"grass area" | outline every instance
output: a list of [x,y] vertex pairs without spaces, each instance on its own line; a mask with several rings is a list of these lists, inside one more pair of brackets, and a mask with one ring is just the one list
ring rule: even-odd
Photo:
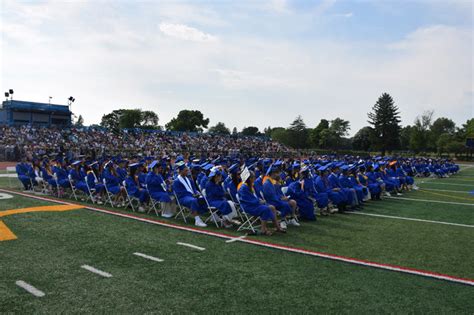
[[[224,240],[175,230],[83,210],[59,213],[35,213],[10,216],[1,218],[18,237],[15,241],[0,242],[0,275],[3,280],[0,284],[0,310],[15,312],[107,312],[132,313],[145,312],[184,313],[289,312],[293,313],[326,312],[398,312],[471,313],[474,306],[472,287],[419,277],[363,267],[238,243],[225,244]],[[317,222],[304,222],[301,228],[290,228],[288,234],[254,238],[276,243],[377,262],[393,264],[474,279],[474,228],[381,218],[362,215],[337,215],[319,218]],[[362,213],[396,216],[474,225],[474,207],[470,206],[391,199],[369,203]],[[405,198],[436,200],[474,204],[474,198],[465,193],[422,191],[404,193]],[[444,179],[434,179],[419,186],[449,190],[449,185],[438,185],[433,183],[454,183],[460,179],[474,179],[474,168],[466,168],[458,175]],[[48,204],[47,202],[15,196],[15,198],[0,201],[0,210],[11,209]],[[15,286],[14,282],[20,279],[35,285],[48,295],[38,300]],[[84,263],[114,274],[113,278],[105,279],[79,268]],[[131,255],[137,251],[164,259],[161,264]],[[176,246],[178,241],[205,247],[207,251],[201,252]],[[0,178],[0,187],[8,184],[8,179]],[[242,235],[234,231],[224,230],[229,234]],[[185,224],[180,221],[169,220],[174,223]],[[457,196],[467,200],[456,200]],[[208,230],[218,230],[209,226]]]
[[[164,228],[82,210],[61,213],[39,213],[5,217],[5,221],[11,229],[17,232],[18,240],[3,243],[0,249],[1,259],[0,309],[19,313],[35,311],[43,313],[76,312],[91,312],[98,313],[114,311],[122,313],[162,312],[167,313],[264,312],[287,312],[296,313],[349,311],[354,312],[470,312],[474,306],[470,287],[408,275],[367,268],[237,243],[226,244],[223,240]],[[18,278],[24,280],[43,290],[47,295],[39,300],[13,285]],[[79,268],[81,264],[88,264],[112,274],[113,278],[105,279]],[[136,251],[162,258],[165,262],[157,263],[131,255]],[[177,246],[178,241],[205,247],[203,252]]]

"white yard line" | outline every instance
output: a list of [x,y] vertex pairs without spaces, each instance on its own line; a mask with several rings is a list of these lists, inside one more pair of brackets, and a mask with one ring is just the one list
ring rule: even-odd
[[449,222],[437,221],[420,219],[414,218],[402,217],[386,215],[368,213],[360,212],[346,212],[350,214],[355,214],[369,216],[377,217],[394,219],[412,221],[430,223],[447,225],[463,227],[474,228],[474,225],[470,225],[454,223]]
[[441,201],[435,200],[419,199],[400,197],[383,197],[385,198],[402,200],[415,201],[421,202],[436,203],[446,204],[457,205],[474,206],[474,202],[472,203],[467,203],[453,202]]
[[[415,269],[401,266],[372,262],[364,260],[332,254],[319,252],[302,248],[293,247],[246,238],[241,240],[241,242],[258,246],[307,255],[342,262],[350,263],[356,265],[366,266],[380,269],[394,271],[402,273],[423,276],[428,278],[432,278],[474,286],[474,279],[468,279],[450,275],[424,270]],[[183,226],[151,219],[140,217],[126,213],[122,213],[94,207],[87,207],[86,209],[97,212],[147,223],[153,224],[178,230],[185,231],[226,239],[233,239],[233,236],[222,233],[204,230],[188,226]],[[71,204],[64,201],[41,197],[33,196],[12,190],[0,189],[2,191],[40,200],[44,200],[61,204]]]
[[474,184],[468,184],[450,183],[443,182],[426,181],[422,181],[417,183],[418,184],[425,184],[423,183],[431,184],[444,185],[457,186],[468,187],[472,187],[474,190]]
[[41,297],[45,296],[45,293],[31,285],[22,280],[19,280],[15,282],[16,285],[22,288],[31,294],[37,297]]
[[245,234],[245,235],[230,239],[225,241],[227,243],[231,243],[245,239],[247,236],[247,234]]
[[155,257],[151,256],[141,253],[136,252],[132,254],[146,259],[147,259],[157,262],[162,262],[165,260]]
[[103,277],[109,278],[113,276],[111,274],[100,270],[88,265],[83,265],[80,267],[91,272],[99,275]]
[[201,247],[186,243],[178,242],[176,243],[179,245],[184,246],[198,250],[203,251],[206,249],[202,247]]
[[468,194],[471,192],[469,191],[465,191],[449,190],[440,189],[426,188],[422,188],[419,190],[424,191],[422,190],[435,191],[445,192],[462,193]]

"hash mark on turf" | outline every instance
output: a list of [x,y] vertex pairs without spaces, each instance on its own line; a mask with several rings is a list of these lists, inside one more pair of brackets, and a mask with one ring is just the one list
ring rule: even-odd
[[203,251],[206,249],[202,247],[201,247],[186,243],[178,242],[176,243],[179,245],[188,247],[198,250]]
[[97,274],[101,276],[109,278],[113,276],[111,274],[100,270],[88,265],[82,265],[81,268],[82,268],[89,271]]
[[246,238],[247,234],[245,234],[245,235],[230,239],[225,241],[227,243],[232,243],[243,239]]
[[18,286],[22,288],[31,294],[37,297],[41,297],[45,296],[45,293],[41,291],[29,284],[22,280],[19,280],[15,282],[17,286]]
[[147,259],[158,262],[162,262],[165,260],[155,257],[151,256],[141,253],[136,252],[132,254],[134,254],[134,255]]

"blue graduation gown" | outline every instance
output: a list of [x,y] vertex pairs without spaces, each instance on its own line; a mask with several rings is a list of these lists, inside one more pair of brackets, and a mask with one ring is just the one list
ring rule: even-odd
[[198,202],[198,198],[194,197],[193,194],[198,194],[192,179],[188,178],[188,182],[191,186],[193,193],[189,192],[180,180],[178,180],[179,176],[173,181],[173,189],[177,196],[180,203],[184,206],[191,209],[193,212],[197,212],[200,214],[207,212],[208,210],[204,200]]
[[241,206],[243,211],[253,216],[259,216],[262,220],[266,221],[275,219],[274,215],[271,209],[266,205],[260,204],[260,200],[255,193],[255,192],[250,189],[247,184],[243,183],[240,187],[238,191]]
[[267,179],[263,185],[263,191],[264,197],[268,204],[272,205],[280,212],[282,217],[286,216],[292,212],[291,208],[289,205],[288,201],[282,200],[281,197],[281,189],[280,191],[280,195],[277,191],[278,188],[279,190],[279,185],[274,185],[270,179]]
[[296,201],[299,208],[300,218],[308,220],[316,220],[314,212],[314,205],[312,200],[308,198],[307,194],[305,192],[302,188],[303,184],[298,181],[293,181],[288,187],[288,191],[290,198]]
[[221,214],[226,215],[232,212],[232,209],[225,196],[224,188],[219,184],[215,184],[214,182],[209,180],[205,187],[206,193],[206,197],[210,205],[211,206],[217,208]]
[[154,172],[150,171],[146,176],[145,182],[148,188],[151,198],[159,202],[163,202],[167,203],[172,201],[171,200],[169,193],[165,190],[166,184],[161,174],[155,174]]

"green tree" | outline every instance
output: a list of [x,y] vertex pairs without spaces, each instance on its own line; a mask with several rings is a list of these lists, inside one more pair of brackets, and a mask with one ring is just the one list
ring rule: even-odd
[[301,116],[297,116],[293,122],[292,122],[287,130],[287,135],[289,143],[292,147],[297,148],[307,148],[308,140],[308,135],[309,133],[305,123],[304,122]]
[[209,128],[208,132],[212,134],[229,135],[230,135],[230,131],[225,125],[223,122],[218,122],[216,125]]
[[429,143],[430,139],[430,130],[432,123],[433,111],[426,111],[420,116],[415,119],[415,123],[412,130],[410,140],[410,149],[416,152],[416,153],[421,152],[426,152],[428,148],[431,148]]
[[271,126],[267,126],[269,127],[264,128],[264,132],[263,132],[265,135],[270,137],[272,132],[272,130]]
[[350,125],[349,121],[346,121],[340,118],[335,118],[335,119],[331,121],[331,124],[329,128],[337,137],[343,137],[348,135],[348,131],[350,130]]
[[317,148],[321,148],[321,132],[324,130],[329,128],[329,121],[325,119],[321,119],[320,122],[316,128],[310,130],[309,133],[309,140],[311,147]]
[[287,129],[286,129],[282,127],[275,127],[277,128],[272,128],[271,135],[272,140],[273,140],[277,141],[286,145],[290,145]]
[[386,151],[398,148],[400,144],[400,115],[398,107],[394,103],[393,99],[388,93],[383,93],[372,108],[372,112],[368,113],[369,122],[372,126],[375,132],[376,145],[381,149],[383,155],[385,155]]
[[352,145],[355,150],[369,151],[370,147],[371,149],[372,142],[374,139],[374,131],[370,126],[366,126],[366,127],[361,128],[354,136],[352,140]]
[[411,134],[413,130],[413,127],[409,125],[404,127],[403,127],[400,132],[400,148],[403,150],[409,150],[410,148],[410,142]]
[[84,126],[84,120],[82,116],[83,115],[79,115],[78,119],[77,120],[74,124],[74,126],[79,128]]
[[207,126],[208,128],[209,120],[208,118],[205,119],[203,113],[197,110],[183,110],[178,113],[177,117],[173,118],[170,122],[166,124],[166,129],[172,131],[202,132]]
[[136,128],[157,129],[159,128],[158,123],[158,118],[157,114],[151,111],[143,111],[140,109],[118,109],[120,110],[115,110],[108,114],[102,116],[100,125],[105,128],[116,131],[118,131],[123,128]]
[[244,127],[242,130],[241,134],[245,136],[259,136],[260,134],[259,130],[258,128],[253,126],[248,126],[250,127]]
[[238,136],[238,132],[236,127],[234,127],[232,131],[232,135],[236,136],[237,134]]

